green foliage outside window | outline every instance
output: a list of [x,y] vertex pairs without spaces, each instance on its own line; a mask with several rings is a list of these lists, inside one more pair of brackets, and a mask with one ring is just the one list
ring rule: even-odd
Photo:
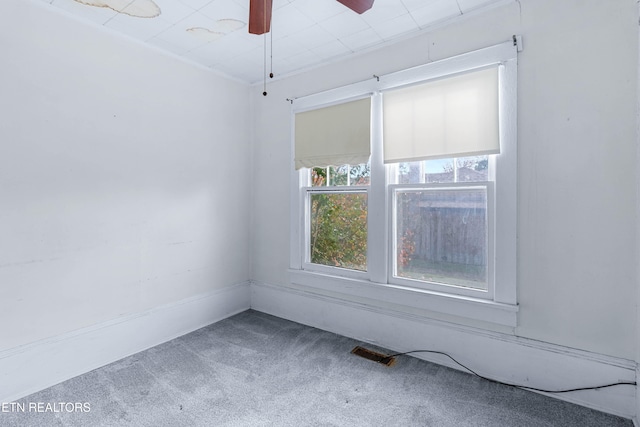
[[367,237],[367,194],[363,192],[356,193],[351,192],[347,193],[320,193],[312,194],[311,199],[310,253],[312,263],[365,271],[366,267]]
[[[367,235],[367,192],[346,191],[344,192],[318,193],[311,193],[310,244],[310,261],[317,264],[366,271]],[[337,186],[344,186],[347,191],[349,185],[368,185],[370,172],[369,165],[359,165],[355,166],[343,165],[338,167],[320,168],[312,168],[311,173],[312,187]]]

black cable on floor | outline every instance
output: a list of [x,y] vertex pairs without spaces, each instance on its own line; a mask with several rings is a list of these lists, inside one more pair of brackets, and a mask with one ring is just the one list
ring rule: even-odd
[[406,352],[393,354],[386,357],[385,361],[394,357],[416,353],[429,353],[442,355],[447,357],[455,363],[474,375],[480,378],[493,383],[515,387],[535,391],[549,393],[565,393],[577,391],[601,389],[621,385],[629,385],[636,386],[637,382],[625,381],[596,386],[584,387],[570,389],[554,390],[550,390],[532,387],[523,385],[508,383],[492,379],[481,375],[459,362],[447,353],[433,350],[414,350]]

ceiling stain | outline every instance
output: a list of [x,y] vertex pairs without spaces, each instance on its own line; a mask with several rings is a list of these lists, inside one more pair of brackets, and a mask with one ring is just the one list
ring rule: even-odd
[[235,19],[220,19],[215,22],[212,28],[198,27],[187,28],[186,31],[195,36],[208,42],[214,41],[224,36],[245,26],[246,26],[246,23]]
[[76,2],[91,6],[108,8],[120,13],[122,13],[133,17],[146,18],[153,18],[158,16],[162,13],[160,7],[152,0],[75,0]]
[[188,28],[186,31],[203,40],[209,42],[214,41],[224,36],[226,34],[219,32],[213,31],[209,29],[201,27],[195,27],[191,28]]

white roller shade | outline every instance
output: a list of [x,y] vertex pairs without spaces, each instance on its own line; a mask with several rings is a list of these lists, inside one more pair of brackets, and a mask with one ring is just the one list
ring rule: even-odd
[[383,94],[383,122],[384,162],[389,163],[430,159],[479,155],[499,153],[498,78],[498,66],[395,90],[391,90]]
[[368,98],[295,114],[295,168],[299,169],[303,167],[325,167],[330,165],[355,164],[366,163],[370,156],[370,137],[371,97]]

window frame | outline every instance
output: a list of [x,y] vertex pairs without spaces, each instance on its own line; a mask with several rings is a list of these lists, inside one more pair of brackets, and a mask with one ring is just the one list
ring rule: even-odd
[[[335,292],[352,297],[379,300],[382,307],[392,304],[508,326],[516,326],[518,308],[516,296],[517,130],[516,117],[517,95],[517,46],[511,41],[504,43],[320,93],[295,99],[291,108],[291,182],[290,277],[292,284],[306,287],[314,292]],[[493,178],[491,208],[493,212],[495,229],[489,228],[494,243],[493,247],[494,279],[491,291],[483,295],[454,292],[441,284],[435,288],[414,287],[392,279],[392,239],[391,221],[393,208],[391,192],[394,184],[394,165],[384,165],[382,158],[382,99],[384,91],[489,66],[499,64],[499,91],[501,154],[489,156]],[[295,170],[293,166],[294,146],[295,113],[356,99],[372,95],[372,120],[371,173],[368,191],[368,240],[367,257],[368,267],[366,273],[334,267],[322,268],[304,262],[305,250],[306,199],[304,188],[309,186],[308,169]],[[338,187],[338,192],[350,187]]]
[[[391,233],[389,240],[391,256],[388,257],[389,269],[389,283],[414,288],[440,292],[448,290],[451,294],[471,296],[482,299],[493,299],[495,286],[495,202],[494,181],[474,181],[470,182],[432,183],[410,184],[388,184],[389,190],[390,229]],[[397,231],[396,198],[395,194],[400,190],[416,191],[425,190],[432,190],[467,189],[470,188],[485,188],[487,201],[487,233],[486,237],[487,253],[487,289],[467,288],[451,284],[417,280],[396,276],[397,255],[396,257],[397,244],[396,231]]]
[[[304,205],[302,209],[304,213],[302,236],[302,252],[301,269],[303,270],[366,280],[370,278],[367,270],[358,270],[312,263],[310,259],[310,227],[306,226],[310,224],[311,216],[310,208],[311,206],[311,196],[314,194],[332,194],[365,193],[369,199],[369,186],[338,186],[318,187],[308,186],[301,188],[301,200]],[[369,263],[367,252],[367,264]],[[308,171],[310,169],[304,168]]]

